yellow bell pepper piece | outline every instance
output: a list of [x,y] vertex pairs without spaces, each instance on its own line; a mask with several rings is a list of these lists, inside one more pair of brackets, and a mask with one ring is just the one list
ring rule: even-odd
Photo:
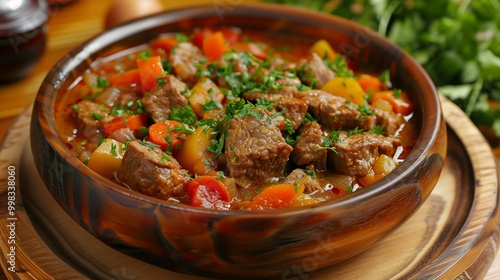
[[122,159],[124,154],[123,143],[113,139],[108,138],[104,141],[99,146],[91,155],[87,163],[87,166],[96,172],[102,175],[109,174],[118,170],[121,164]]
[[210,136],[211,130],[205,131],[205,127],[198,127],[193,134],[188,135],[181,150],[177,153],[176,158],[181,166],[189,171],[193,174],[203,175],[208,174],[213,171],[216,164],[212,162],[213,158],[212,153],[207,150],[207,147],[211,145],[211,141]]
[[324,58],[326,53],[329,60],[335,59],[336,53],[331,46],[328,41],[324,40],[325,39],[321,39],[317,41],[310,47],[309,52],[311,53],[315,53],[321,57],[322,58]]
[[395,169],[396,165],[397,165],[395,161],[390,157],[384,154],[381,154],[378,159],[374,162],[373,166],[373,170],[375,174],[381,174],[386,175],[388,174]]
[[365,100],[365,94],[362,88],[356,80],[357,79],[351,78],[335,77],[329,81],[320,89],[331,94],[342,97],[355,104],[363,107]]
[[307,195],[302,193],[296,197],[292,203],[292,207],[295,207],[308,205],[312,204],[319,203],[319,201]]

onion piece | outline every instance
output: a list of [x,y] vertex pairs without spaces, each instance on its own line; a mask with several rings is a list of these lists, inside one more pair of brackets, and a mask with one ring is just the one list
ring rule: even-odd
[[98,78],[97,74],[89,72],[85,72],[83,75],[83,80],[86,85],[91,88],[92,88],[96,87],[98,79]]
[[84,150],[80,155],[80,159],[82,162],[86,162],[90,157],[92,153],[93,152],[87,151],[89,150]]
[[349,187],[352,187],[355,182],[355,177],[349,175],[341,174],[333,173],[335,174],[330,174],[324,179],[328,181],[328,183],[332,185],[332,188],[335,187],[345,191],[347,191]]
[[115,105],[121,94],[121,92],[118,88],[114,87],[111,87],[106,89],[95,98],[95,102],[96,101],[100,103],[105,104],[111,107]]
[[123,143],[124,143],[127,141],[131,141],[136,140],[136,138],[133,132],[127,127],[128,128],[121,128],[114,131],[109,135],[109,138],[111,138]]

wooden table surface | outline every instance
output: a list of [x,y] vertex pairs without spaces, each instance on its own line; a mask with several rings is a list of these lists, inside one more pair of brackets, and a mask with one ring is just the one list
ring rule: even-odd
[[[31,105],[37,92],[38,88],[48,71],[54,63],[66,53],[77,45],[90,38],[104,29],[104,25],[105,15],[114,0],[77,0],[69,4],[53,6],[49,15],[47,48],[43,56],[29,76],[21,80],[8,84],[0,85],[0,96],[3,100],[0,103],[0,139],[4,136],[9,127],[15,119],[26,107]],[[174,1],[163,0],[162,4],[167,9],[204,3],[216,5],[234,5],[243,2],[244,0],[230,1],[196,0]],[[500,279],[500,255],[498,255],[485,278],[486,279]],[[5,275],[1,274],[0,279],[7,279]],[[64,1],[53,1],[59,3]]]

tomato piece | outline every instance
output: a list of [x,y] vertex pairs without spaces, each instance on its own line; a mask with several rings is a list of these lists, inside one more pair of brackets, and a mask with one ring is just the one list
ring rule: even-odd
[[196,46],[201,49],[203,48],[203,42],[205,38],[212,34],[212,30],[206,27],[196,31],[193,35],[192,43]]
[[151,142],[160,146],[162,150],[170,154],[175,153],[182,149],[185,140],[187,136],[185,132],[179,132],[175,131],[177,127],[178,129],[184,125],[177,121],[171,120],[167,120],[154,123],[154,124],[149,127],[149,134],[148,138]]
[[193,206],[198,206],[210,209],[216,209],[220,207],[220,202],[229,202],[231,198],[228,190],[224,184],[218,180],[217,180],[215,176],[203,175],[195,178],[189,182],[186,188],[186,193],[189,199],[189,204]]
[[336,187],[334,187],[331,189],[332,197],[337,197],[345,195],[347,192],[343,189]]
[[109,135],[117,129],[126,128],[128,127],[131,131],[135,131],[141,128],[142,127],[147,125],[147,119],[145,115],[143,114],[139,114],[141,115],[135,115],[119,117],[116,117],[112,120],[110,122],[102,123],[103,131],[106,135]]
[[144,59],[139,58],[136,60],[140,77],[141,85],[144,92],[148,92],[157,87],[157,78],[162,75],[164,71],[160,56],[151,56],[150,58]]
[[228,43],[231,44],[241,41],[241,30],[240,30],[236,28],[221,28],[217,30],[221,32]]
[[304,185],[284,184],[278,184],[266,188],[259,193],[255,197],[249,205],[248,208],[252,210],[267,210],[274,209],[289,208],[298,195],[302,194],[304,190]]

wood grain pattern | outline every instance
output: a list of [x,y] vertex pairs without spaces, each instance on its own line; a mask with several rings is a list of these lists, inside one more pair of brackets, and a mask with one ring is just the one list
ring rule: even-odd
[[[448,130],[449,143],[446,165],[438,184],[428,200],[412,218],[395,232],[361,255],[322,270],[308,272],[309,279],[402,279],[413,278],[428,279],[440,277],[444,279],[480,279],[484,277],[496,254],[499,234],[498,225],[499,218],[498,205],[498,171],[492,151],[474,126],[457,107],[444,99],[445,116],[449,123]],[[47,191],[37,174],[27,141],[30,111],[26,110],[14,124],[1,147],[0,169],[4,170],[10,165],[15,166],[17,171],[16,215],[18,219],[16,225],[18,274],[7,274],[10,279],[65,279],[86,277],[94,279],[119,278],[130,279],[186,279],[199,280],[204,278],[183,275],[155,267],[119,253],[96,239],[80,227],[62,211]],[[7,251],[6,208],[6,175],[0,172],[0,246],[3,252]]]
[[[53,10],[49,20],[48,34],[49,38],[46,52],[32,73],[27,77],[17,82],[5,85],[0,85],[0,95],[3,100],[0,104],[0,138],[3,138],[12,123],[21,112],[32,102],[37,90],[50,67],[61,57],[71,49],[77,45],[103,30],[104,16],[112,0],[79,0],[66,6],[58,6]],[[30,221],[23,219],[22,226],[27,227],[19,233],[28,246],[24,255],[19,258],[32,269],[27,273],[16,275],[9,274],[10,279],[19,278],[26,279],[73,278],[80,278],[81,274],[74,268],[65,263],[55,254],[47,251],[49,244],[39,244],[41,238],[51,239],[41,235],[32,228],[28,229],[32,225]],[[463,266],[459,266],[457,275],[462,279],[470,279],[473,275],[487,279],[500,279],[500,255],[493,261],[494,254],[497,250],[495,240],[499,233],[497,228],[493,233],[490,227],[486,232],[492,236],[482,241],[481,245],[470,248],[474,254],[462,260],[469,267],[462,272]],[[13,164],[18,164],[21,160],[16,157],[26,147],[18,142],[11,145],[12,150],[2,148],[0,155],[3,173],[6,158],[13,160]],[[245,1],[216,1],[210,0],[176,1],[162,0],[166,8],[173,8],[204,3],[219,4],[237,3]],[[423,208],[415,215],[414,219],[439,211],[449,213],[451,206],[442,204],[442,199],[430,198],[429,213]],[[475,162],[484,155],[489,156],[489,147],[482,144],[474,147],[466,147],[472,152],[478,152]],[[382,253],[409,253],[401,248],[386,248],[382,242],[372,249],[380,249]],[[408,223],[398,231],[409,234],[421,228],[416,224]],[[107,272],[107,274],[125,276],[132,273],[124,267]],[[462,177],[457,178],[451,175],[442,177],[443,182],[455,184],[457,180],[462,180]],[[6,248],[4,227],[2,227],[0,247],[4,253]],[[457,170],[462,165],[454,161],[452,165],[449,161],[446,166],[447,170]],[[26,132],[26,126],[20,119],[14,125],[13,130],[20,128]],[[77,260],[88,265],[87,260],[77,256],[74,248],[72,254]],[[470,128],[470,124],[466,120],[465,124],[472,131],[470,136],[474,140],[478,133]],[[408,264],[412,264],[411,260],[424,256],[405,256]],[[462,142],[458,142],[456,148],[463,152]],[[500,159],[500,148],[495,148],[495,155]],[[455,119],[447,116],[450,122],[454,123]],[[20,219],[28,216],[20,212]],[[427,232],[431,232],[437,227],[430,227]],[[0,187],[5,187],[5,181],[1,181]],[[330,279],[320,276],[314,276],[318,279]],[[105,250],[94,253],[110,253]],[[17,136],[26,137],[22,132]],[[38,257],[43,257],[42,261],[38,262]],[[463,250],[468,248],[464,243]],[[487,175],[491,177],[491,169]],[[488,267],[492,262],[491,268],[487,271]],[[453,254],[447,257],[453,259]],[[2,262],[4,270],[6,264]],[[457,117],[462,118],[458,112]],[[58,272],[54,277],[54,271]],[[5,278],[2,274],[0,279]]]

